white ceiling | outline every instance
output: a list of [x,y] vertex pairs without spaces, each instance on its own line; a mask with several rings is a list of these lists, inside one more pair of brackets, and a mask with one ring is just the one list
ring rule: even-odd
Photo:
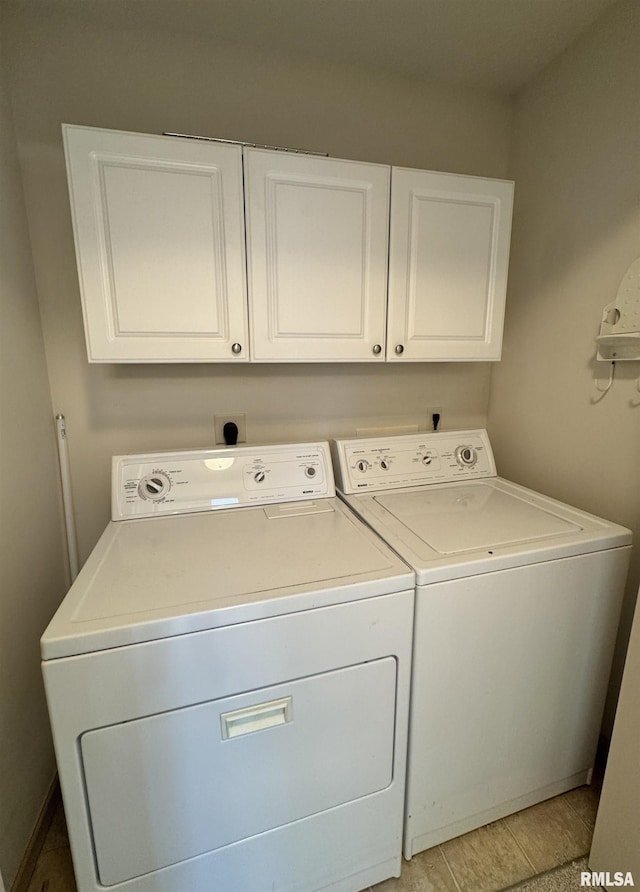
[[43,12],[54,9],[80,20],[109,26],[167,30],[201,35],[287,55],[303,56],[391,71],[408,77],[432,79],[512,95],[566,48],[616,0],[8,0],[12,7]]

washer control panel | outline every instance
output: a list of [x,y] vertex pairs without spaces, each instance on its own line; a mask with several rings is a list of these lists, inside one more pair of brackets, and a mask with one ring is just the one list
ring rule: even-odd
[[332,446],[337,485],[346,495],[369,490],[383,490],[496,476],[495,463],[486,431],[482,430],[433,432],[373,438],[361,438],[333,441]]
[[328,443],[249,446],[167,453],[115,456],[112,461],[112,520],[205,511],[245,506],[316,499],[336,495]]

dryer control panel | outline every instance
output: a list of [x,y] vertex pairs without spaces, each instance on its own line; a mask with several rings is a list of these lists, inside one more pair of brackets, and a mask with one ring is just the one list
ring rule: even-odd
[[335,488],[328,443],[227,447],[216,449],[120,456],[112,457],[112,520],[206,511],[228,508],[316,499],[335,496]]
[[349,494],[370,490],[384,490],[496,476],[495,463],[486,430],[471,430],[433,433],[429,432],[385,437],[334,440],[332,446],[337,485],[344,493]]

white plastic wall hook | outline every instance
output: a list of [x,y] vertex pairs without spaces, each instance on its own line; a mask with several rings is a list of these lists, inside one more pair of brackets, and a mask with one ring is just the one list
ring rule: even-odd
[[596,339],[598,348],[596,357],[599,361],[616,360],[640,360],[640,256],[630,265],[621,282],[615,300],[604,307],[599,335]]
[[607,393],[612,386],[615,375],[615,361],[611,361],[608,379],[596,377],[595,382],[596,389],[603,394]]

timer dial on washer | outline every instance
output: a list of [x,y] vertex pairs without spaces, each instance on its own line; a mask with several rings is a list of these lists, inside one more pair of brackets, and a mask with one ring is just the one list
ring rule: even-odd
[[169,479],[165,473],[153,473],[144,477],[140,482],[138,486],[138,493],[140,497],[146,500],[157,501],[165,497],[169,491],[171,484]]
[[364,473],[368,470],[369,466],[369,462],[363,459],[361,459],[356,462],[356,467],[360,472]]
[[478,457],[476,449],[472,446],[464,445],[457,448],[455,452],[455,456],[458,463],[461,467],[471,467],[476,464]]

